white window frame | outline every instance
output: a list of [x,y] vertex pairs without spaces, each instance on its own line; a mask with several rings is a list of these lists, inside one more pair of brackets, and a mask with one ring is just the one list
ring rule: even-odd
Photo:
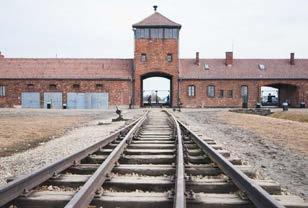
[[195,97],[196,88],[195,85],[189,85],[188,88],[188,96],[191,97]]
[[215,97],[215,85],[208,85],[207,90],[207,95],[210,99],[211,98]]
[[4,85],[0,85],[0,97],[2,97],[6,96],[6,87]]

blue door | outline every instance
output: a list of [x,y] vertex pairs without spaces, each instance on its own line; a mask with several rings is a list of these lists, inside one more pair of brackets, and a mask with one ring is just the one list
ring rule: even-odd
[[58,109],[62,109],[62,93],[60,92],[47,92],[49,93],[44,93],[44,108],[47,108],[47,103],[51,103],[51,108]]
[[40,93],[36,92],[24,92],[22,93],[21,94],[21,100],[22,108],[40,108]]
[[108,93],[67,93],[67,107],[70,109],[108,109]]

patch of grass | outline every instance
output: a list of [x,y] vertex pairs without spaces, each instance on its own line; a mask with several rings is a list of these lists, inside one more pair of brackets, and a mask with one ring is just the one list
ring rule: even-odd
[[270,115],[270,117],[276,118],[289,120],[293,121],[304,122],[308,123],[308,110],[307,112],[299,111],[284,111],[280,112],[276,112]]

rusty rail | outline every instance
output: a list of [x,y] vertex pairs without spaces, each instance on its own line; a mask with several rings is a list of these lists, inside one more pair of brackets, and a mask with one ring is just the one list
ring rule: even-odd
[[165,111],[166,113],[170,115],[172,119],[175,126],[176,133],[177,149],[177,153],[176,170],[176,174],[175,193],[173,208],[185,208],[186,206],[185,187],[185,169],[184,164],[183,147],[183,143],[181,129],[179,124],[173,114],[172,114],[167,111]]
[[111,153],[95,172],[87,181],[82,187],[73,197],[64,208],[83,208],[88,207],[94,196],[96,191],[100,188],[105,181],[107,176],[111,171],[115,165],[115,164],[119,159],[121,155],[134,136],[134,135],[139,129],[146,119],[147,113],[134,125],[134,126],[126,135],[124,138]]
[[228,176],[231,178],[234,183],[239,189],[243,191],[256,207],[261,208],[284,208],[284,206],[282,205],[261,187],[252,180],[231,163],[227,160],[213,148],[200,138],[193,132],[184,124],[178,120],[177,120],[182,128],[182,130],[186,131],[190,135],[192,140],[209,156],[212,161],[216,163],[219,168]]
[[143,115],[130,124],[124,127],[112,134],[98,142],[78,152],[64,158],[52,164],[42,168],[32,173],[22,176],[0,188],[0,207],[5,205],[19,196],[28,192],[35,187],[41,184],[47,180],[82,160],[84,158],[93,153],[97,151],[111,142],[115,140],[120,136],[125,134],[132,128],[142,119],[143,119],[145,115]]

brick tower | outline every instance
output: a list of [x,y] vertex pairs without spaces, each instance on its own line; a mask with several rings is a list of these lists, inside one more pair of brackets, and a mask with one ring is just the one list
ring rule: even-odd
[[133,101],[135,106],[142,106],[142,81],[143,79],[155,76],[164,77],[170,79],[170,102],[171,106],[176,106],[178,103],[178,91],[179,85],[178,81],[179,67],[179,33],[181,25],[170,20],[159,13],[156,6],[154,6],[154,13],[140,22],[133,25],[135,42],[134,59],[134,66]]

